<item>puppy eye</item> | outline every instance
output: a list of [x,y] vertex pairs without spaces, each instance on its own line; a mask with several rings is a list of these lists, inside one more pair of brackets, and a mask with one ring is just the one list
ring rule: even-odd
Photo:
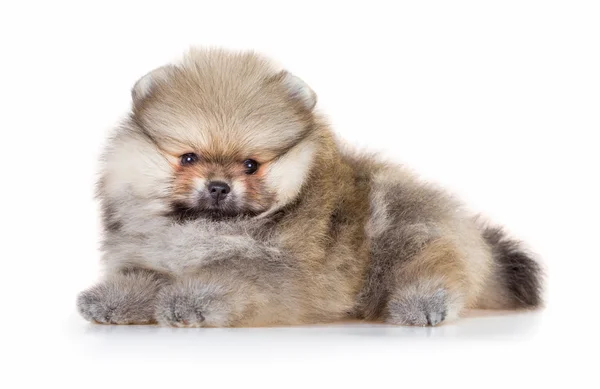
[[186,166],[184,165],[189,165],[193,164],[197,162],[199,158],[197,154],[193,153],[185,153],[187,154],[183,154],[180,158],[180,161],[181,165]]
[[251,174],[255,173],[258,169],[259,165],[257,161],[250,159],[248,159],[243,162],[243,164],[245,169],[245,173],[250,175]]

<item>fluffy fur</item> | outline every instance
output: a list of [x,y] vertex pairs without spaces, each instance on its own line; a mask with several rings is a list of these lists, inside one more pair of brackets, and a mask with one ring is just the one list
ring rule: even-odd
[[[134,85],[132,113],[115,132],[105,152],[98,190],[105,230],[102,257],[107,270],[104,281],[79,295],[78,309],[87,320],[112,324],[157,323],[172,326],[255,326],[327,322],[351,318],[407,325],[434,325],[457,318],[466,308],[534,308],[540,305],[541,282],[539,265],[501,230],[484,225],[466,211],[460,202],[441,190],[424,183],[399,166],[346,150],[335,138],[327,124],[314,110],[316,95],[303,81],[253,53],[234,53],[218,50],[191,50],[181,63],[153,70]],[[228,184],[226,196],[211,195],[208,184],[216,181]],[[248,170],[248,159],[258,163],[258,170]],[[188,164],[181,157],[194,153]]]

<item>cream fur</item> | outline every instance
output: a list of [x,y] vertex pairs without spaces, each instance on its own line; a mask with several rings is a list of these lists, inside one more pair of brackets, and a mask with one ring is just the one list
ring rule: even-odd
[[[422,181],[402,167],[376,157],[358,153],[339,142],[321,116],[314,112],[316,94],[302,81],[258,54],[192,49],[181,62],[152,71],[134,85],[132,113],[115,131],[105,150],[98,190],[104,227],[103,251],[104,277],[99,284],[79,294],[78,309],[87,320],[111,324],[154,323],[178,327],[251,326],[314,323],[351,319],[382,321],[402,325],[435,325],[458,318],[466,309],[476,307],[513,309],[538,307],[541,303],[541,278],[539,266],[516,240],[512,240],[501,230],[485,224],[466,211],[462,203],[443,190]],[[210,183],[221,185],[219,191],[209,192]],[[193,153],[192,162],[182,156]]]

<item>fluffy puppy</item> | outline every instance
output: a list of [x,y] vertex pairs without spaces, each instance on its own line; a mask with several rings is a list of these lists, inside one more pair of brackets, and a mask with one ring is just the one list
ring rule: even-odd
[[328,125],[314,111],[316,96],[303,81],[254,53],[235,53],[219,50],[191,50],[179,64],[165,66],[151,72],[134,84],[132,112],[115,132],[106,149],[98,189],[104,223],[103,260],[107,271],[101,283],[79,294],[77,307],[87,320],[115,324],[157,323],[170,326],[254,326],[314,323],[353,318],[407,325],[434,325],[457,318],[466,308],[530,309],[540,305],[540,270],[538,264],[501,230],[484,226],[451,196],[418,180],[399,166],[349,151],[336,141]]

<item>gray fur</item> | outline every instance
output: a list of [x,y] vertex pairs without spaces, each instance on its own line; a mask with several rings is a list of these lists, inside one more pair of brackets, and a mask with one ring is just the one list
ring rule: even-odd
[[121,273],[113,274],[102,282],[79,294],[77,301],[77,308],[81,315],[88,320],[104,324],[147,324],[156,322],[154,313],[156,296],[161,287],[167,284],[167,279],[151,272],[139,270]]
[[[404,325],[435,325],[458,318],[465,309],[476,307],[503,308],[537,307],[541,302],[539,268],[513,241],[479,223],[453,196],[416,178],[402,167],[346,149],[334,136],[328,125],[313,109],[317,97],[302,81],[270,65],[266,59],[251,53],[194,50],[180,63],[149,74],[134,87],[133,113],[116,130],[105,151],[98,191],[104,228],[103,255],[106,277],[97,285],[79,294],[77,308],[86,320],[109,324],[158,324],[179,327],[211,327],[317,323],[352,318],[381,321]],[[236,206],[219,210],[219,204],[201,205],[207,181],[225,181]],[[241,162],[250,158],[259,162],[258,171],[246,174]],[[181,156],[192,152],[200,157],[192,164],[180,165]]]
[[[360,298],[365,319],[374,319],[382,316],[387,308],[393,311],[393,307],[386,307],[391,295],[400,286],[396,278],[404,265],[408,263],[429,243],[437,239],[445,233],[440,229],[444,219],[451,218],[450,214],[462,211],[462,206],[446,193],[415,180],[411,176],[398,177],[396,172],[391,173],[384,171],[374,178],[372,185],[371,207],[372,211],[370,223],[371,239],[370,249],[371,265]],[[436,294],[438,289],[437,284],[432,291],[420,291]],[[418,315],[424,319],[428,312],[423,311]],[[420,305],[409,304],[412,309],[417,309]],[[412,301],[416,296],[409,296],[407,300]],[[393,320],[399,321],[396,313]],[[400,282],[411,282],[411,280],[400,280]]]
[[509,305],[513,308],[534,308],[541,305],[542,283],[542,271],[540,265],[533,259],[533,255],[523,248],[522,242],[509,238],[503,229],[496,227],[486,227],[483,232],[483,236],[486,241],[492,248],[495,269],[494,273],[497,281],[506,292],[505,298],[510,301]]
[[205,326],[218,327],[231,326],[243,311],[237,313],[233,303],[227,300],[232,293],[239,293],[230,285],[225,286],[207,282],[201,282],[197,280],[188,280],[179,282],[162,290],[157,301],[156,310],[156,317],[159,324],[181,327],[194,327]]
[[387,306],[388,311],[388,322],[401,325],[424,326],[430,325],[433,326],[440,324],[445,318],[449,309],[447,301],[448,293],[442,288],[431,290],[421,290],[417,287],[412,290],[404,290],[396,291]]

